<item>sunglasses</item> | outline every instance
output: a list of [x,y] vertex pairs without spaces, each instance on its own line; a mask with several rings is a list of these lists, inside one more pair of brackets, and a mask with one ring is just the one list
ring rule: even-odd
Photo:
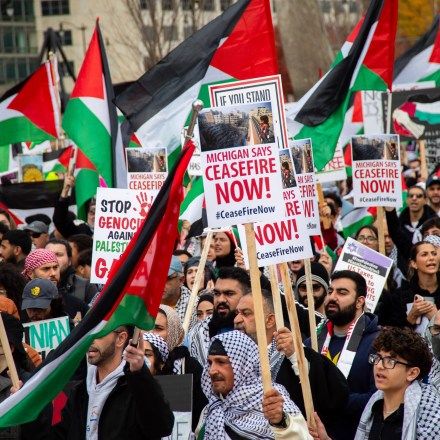
[[414,198],[420,199],[424,197],[424,195],[419,193],[416,194],[414,193],[413,194],[409,194],[408,193],[407,198],[411,199]]
[[[307,291],[307,287],[305,283],[298,286],[298,290],[301,292],[305,292]],[[314,292],[318,292],[322,286],[319,284],[312,284],[312,287]]]
[[30,235],[32,238],[39,238],[41,235],[41,233],[33,232],[31,232]]

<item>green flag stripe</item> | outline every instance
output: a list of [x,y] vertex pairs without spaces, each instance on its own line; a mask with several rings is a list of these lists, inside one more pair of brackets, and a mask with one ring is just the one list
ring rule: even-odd
[[27,141],[33,141],[38,142],[48,140],[55,139],[52,135],[42,130],[25,117],[15,117],[13,118],[7,119],[0,122],[0,145],[2,145]]

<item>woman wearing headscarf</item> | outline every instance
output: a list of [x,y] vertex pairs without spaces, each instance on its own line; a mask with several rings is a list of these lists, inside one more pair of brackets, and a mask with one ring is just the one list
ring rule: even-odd
[[161,336],[154,333],[143,333],[144,344],[145,354],[149,362],[149,368],[152,375],[154,376],[163,374],[162,371],[169,354],[168,346]]
[[201,412],[207,401],[201,387],[201,376],[203,369],[199,362],[194,358],[190,354],[187,347],[182,345],[185,336],[182,324],[176,311],[172,308],[166,305],[161,304],[159,308],[153,332],[162,337],[165,341],[169,350],[169,354],[161,370],[161,374],[193,374],[193,411],[192,418],[193,430],[196,426]]
[[221,267],[230,266],[235,266],[236,262],[235,255],[236,243],[238,243],[237,239],[234,233],[234,229],[231,230],[226,230],[221,232],[217,232],[214,237],[215,252],[216,256],[215,263],[217,269]]

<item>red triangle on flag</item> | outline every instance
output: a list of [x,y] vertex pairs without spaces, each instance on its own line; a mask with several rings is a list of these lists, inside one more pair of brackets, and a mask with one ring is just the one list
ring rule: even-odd
[[434,63],[440,63],[440,35],[439,26],[437,26],[437,32],[434,43],[433,49],[431,55],[429,59],[429,62]]
[[79,169],[90,169],[96,171],[97,171],[95,166],[94,165],[90,160],[82,151],[82,150],[77,147],[78,149],[76,161],[76,168]]
[[360,91],[355,93],[354,101],[353,106],[352,122],[354,123],[358,122],[359,123],[363,123],[363,117],[362,100],[362,96]]
[[103,73],[102,68],[101,54],[99,45],[97,28],[96,27],[90,43],[85,57],[76,81],[74,89],[71,94],[71,98],[84,97],[90,97],[104,99]]
[[65,167],[67,169],[69,168],[69,164],[72,153],[73,148],[74,147],[70,146],[66,148],[65,148],[62,152],[58,159],[59,163]]
[[12,101],[9,103],[8,108],[20,112],[30,120],[34,124],[42,130],[57,138],[58,134],[54,114],[55,110],[53,104],[51,93],[51,78],[49,73],[50,65],[46,63],[39,67],[37,71],[32,74]]
[[270,9],[267,5],[265,0],[252,0],[245,10],[231,33],[223,44],[217,50],[211,62],[211,66],[216,68],[239,80],[267,76],[278,73],[277,56],[274,42],[275,40]]

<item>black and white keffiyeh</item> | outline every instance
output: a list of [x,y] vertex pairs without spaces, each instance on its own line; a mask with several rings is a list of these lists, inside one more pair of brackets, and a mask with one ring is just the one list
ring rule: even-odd
[[[221,342],[231,362],[234,374],[234,387],[223,400],[213,392],[209,372],[209,365],[205,364],[202,376],[202,388],[209,401],[207,409],[204,440],[220,440],[228,438],[225,429],[225,424],[239,435],[245,438],[260,439],[274,439],[274,435],[270,428],[268,421],[264,418],[262,410],[263,387],[261,377],[258,347],[249,337],[238,331],[234,330],[213,337],[211,343],[217,338]],[[274,383],[273,387],[284,396],[284,411],[293,416],[299,412],[297,406],[293,403],[284,387]]]
[[156,348],[159,352],[161,357],[162,363],[165,363],[169,355],[169,351],[168,346],[165,341],[162,337],[154,333],[149,332],[143,334],[143,339],[148,342]]

